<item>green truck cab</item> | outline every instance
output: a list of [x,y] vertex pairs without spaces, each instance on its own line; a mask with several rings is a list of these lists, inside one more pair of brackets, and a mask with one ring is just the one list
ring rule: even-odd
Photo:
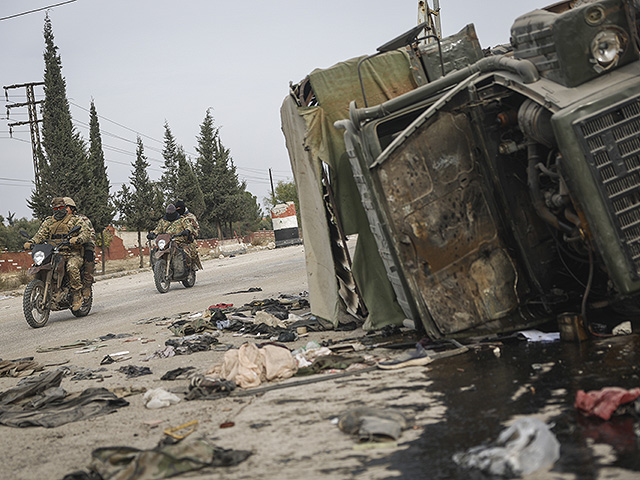
[[[346,101],[346,88],[332,118],[334,127],[344,135],[344,156],[338,147],[332,158],[317,156],[329,165],[334,184],[346,175],[356,187],[388,281],[403,315],[421,325],[432,339],[514,331],[552,320],[568,311],[581,317],[587,326],[601,318],[637,313],[640,286],[640,75],[638,20],[640,6],[634,0],[606,0],[586,2],[564,1],[524,15],[513,21],[510,44],[482,51],[472,25],[451,37],[420,46],[417,32],[398,36],[406,46],[392,42],[373,56],[359,58],[344,81],[359,87],[362,93]],[[334,99],[311,74],[309,82],[298,85],[315,95],[315,105],[303,105],[299,93],[296,98],[299,115],[309,106],[330,108]],[[403,56],[410,81],[390,78],[386,86],[377,90],[371,78],[402,77],[383,56]],[[299,163],[291,144],[293,130],[284,128],[293,165]],[[348,159],[351,173],[337,168],[339,158]],[[372,283],[364,281],[364,303]],[[306,143],[314,133],[307,121]]]

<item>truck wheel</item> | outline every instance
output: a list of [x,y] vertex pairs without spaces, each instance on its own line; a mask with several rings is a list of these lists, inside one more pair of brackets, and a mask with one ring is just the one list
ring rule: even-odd
[[165,293],[169,291],[171,281],[166,277],[167,264],[165,259],[160,259],[155,262],[153,269],[155,286],[160,293]]
[[182,285],[183,283],[184,287],[189,288],[193,287],[196,281],[196,271],[194,270],[190,270],[188,275],[186,279],[182,281]]
[[26,286],[23,296],[23,312],[26,320],[29,325],[34,328],[40,328],[46,325],[51,310],[42,306],[43,298],[45,287],[44,282],[35,278]]

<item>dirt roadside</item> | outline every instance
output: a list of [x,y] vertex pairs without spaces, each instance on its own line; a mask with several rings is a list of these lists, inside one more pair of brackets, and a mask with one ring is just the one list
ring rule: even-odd
[[[226,449],[249,451],[251,455],[238,466],[211,468],[199,473],[186,474],[188,478],[227,478],[231,479],[276,478],[353,478],[366,471],[365,478],[391,478],[401,475],[385,465],[371,466],[370,462],[384,459],[388,452],[400,448],[402,443],[416,438],[430,418],[438,418],[438,402],[424,393],[430,384],[423,366],[395,372],[372,369],[359,373],[338,370],[262,384],[255,392],[237,390],[230,396],[212,400],[185,400],[191,380],[183,377],[172,380],[160,380],[168,371],[192,367],[191,373],[203,373],[223,362],[226,346],[238,347],[245,342],[259,344],[271,341],[269,336],[242,335],[229,331],[216,331],[218,343],[211,350],[142,361],[163,348],[167,340],[179,338],[167,328],[184,310],[170,311],[165,308],[165,317],[136,318],[114,333],[126,336],[101,340],[89,345],[30,353],[45,370],[33,373],[29,379],[62,367],[69,370],[60,385],[68,393],[79,393],[91,388],[136,392],[123,398],[129,403],[112,413],[69,423],[53,428],[34,427],[24,428],[0,427],[3,462],[0,468],[0,479],[62,478],[74,471],[87,470],[94,450],[101,447],[122,446],[146,450],[154,447],[167,436],[163,431],[196,421],[195,431],[182,442],[200,439]],[[335,423],[336,418],[350,409],[362,406],[401,409],[412,421],[397,443],[378,444],[365,448],[356,439],[340,430]],[[286,345],[291,351],[307,346],[310,341],[322,344],[359,343],[367,334],[360,329],[349,331],[311,331]],[[142,391],[157,388],[175,393],[182,401],[166,408],[146,409]],[[366,358],[357,368],[373,364],[376,360],[395,356],[400,352],[371,346],[357,352],[347,345],[339,353]],[[306,289],[305,269],[290,269],[289,278],[282,285],[300,285],[285,292],[295,296]],[[45,345],[71,346],[84,333],[68,331],[66,336],[52,335]],[[273,291],[224,297],[240,306],[243,300],[272,297]],[[105,288],[106,283],[152,281],[143,273],[129,278],[115,278],[96,284],[97,289]],[[149,368],[151,374],[128,378],[119,368],[131,365]],[[5,392],[17,386],[21,378],[0,376],[0,392]],[[271,253],[243,255],[238,261],[247,262],[247,269]],[[104,356],[124,351],[126,360],[100,366]],[[25,329],[26,335],[60,331],[63,321],[35,331]],[[214,260],[204,266],[207,271],[224,268],[224,260]],[[420,387],[412,394],[400,393],[408,383]],[[88,373],[91,378],[74,380],[74,373]],[[201,303],[184,318],[202,313]],[[24,349],[13,347],[11,354],[28,355]],[[302,255],[302,247],[294,247],[293,255]],[[259,389],[275,385],[282,388],[265,391]],[[301,316],[309,309],[291,311]],[[415,341],[410,333],[402,341]],[[225,288],[231,290],[235,287],[228,283]],[[96,318],[102,313],[97,309]]]

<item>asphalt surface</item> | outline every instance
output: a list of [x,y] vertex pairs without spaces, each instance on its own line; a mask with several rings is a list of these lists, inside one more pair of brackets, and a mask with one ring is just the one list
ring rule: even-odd
[[[560,341],[532,342],[516,336],[464,340],[468,352],[427,364],[390,371],[366,371],[356,376],[286,388],[252,396],[174,407],[166,421],[174,425],[190,418],[212,418],[207,431],[226,446],[252,449],[253,457],[235,468],[191,477],[237,479],[262,478],[483,479],[496,477],[458,466],[453,456],[478,446],[494,445],[501,432],[519,418],[536,418],[544,421],[560,445],[559,457],[551,469],[527,476],[531,479],[640,479],[640,423],[634,410],[606,421],[583,416],[573,407],[577,390],[597,390],[607,387],[640,388],[640,336],[634,335],[594,338],[582,343]],[[298,246],[206,261],[192,290],[176,283],[166,295],[156,292],[151,271],[101,280],[95,284],[95,308],[87,318],[76,319],[69,311],[53,313],[46,327],[32,330],[22,318],[21,297],[0,299],[0,359],[15,359],[30,356],[39,347],[48,347],[116,332],[131,331],[137,320],[200,311],[217,302],[237,304],[306,290],[306,278],[303,247]],[[99,418],[89,422],[94,428],[82,447],[82,421],[49,431],[0,427],[5,439],[21,439],[14,449],[5,443],[4,452],[26,451],[22,463],[11,456],[11,472],[0,469],[0,478],[34,478],[31,474],[42,476],[43,469],[25,470],[25,466],[36,461],[40,442],[46,452],[67,441],[73,450],[87,450],[73,457],[74,468],[82,467],[91,450],[117,438],[148,447],[159,435],[141,424],[145,413],[139,399],[132,397],[132,407],[143,413],[118,412],[123,425],[129,423],[134,436],[99,430],[113,427],[114,420]],[[361,405],[402,410],[411,414],[413,426],[394,444],[366,450],[331,424],[330,419],[350,408]],[[416,331],[392,329],[368,334],[360,329],[340,334],[340,341],[359,341],[368,346],[366,352],[378,358],[392,358],[411,350],[420,337]],[[216,425],[232,418],[236,427],[220,430]],[[337,333],[326,332],[309,338],[338,338]],[[72,469],[62,462],[54,479]],[[263,289],[254,293],[228,294],[253,287]],[[170,368],[170,362],[157,361],[153,368]],[[14,380],[4,379],[1,383],[7,387]],[[201,363],[196,354],[188,361]],[[220,338],[232,341],[230,333]]]

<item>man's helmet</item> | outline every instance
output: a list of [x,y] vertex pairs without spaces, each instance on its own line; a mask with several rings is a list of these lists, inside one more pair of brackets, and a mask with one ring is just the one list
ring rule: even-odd
[[52,200],[51,205],[53,209],[64,207],[67,205],[64,198],[62,197],[54,197]]
[[64,201],[66,206],[69,206],[75,208],[73,209],[77,208],[76,204],[72,198],[68,197],[63,197],[63,201]]

